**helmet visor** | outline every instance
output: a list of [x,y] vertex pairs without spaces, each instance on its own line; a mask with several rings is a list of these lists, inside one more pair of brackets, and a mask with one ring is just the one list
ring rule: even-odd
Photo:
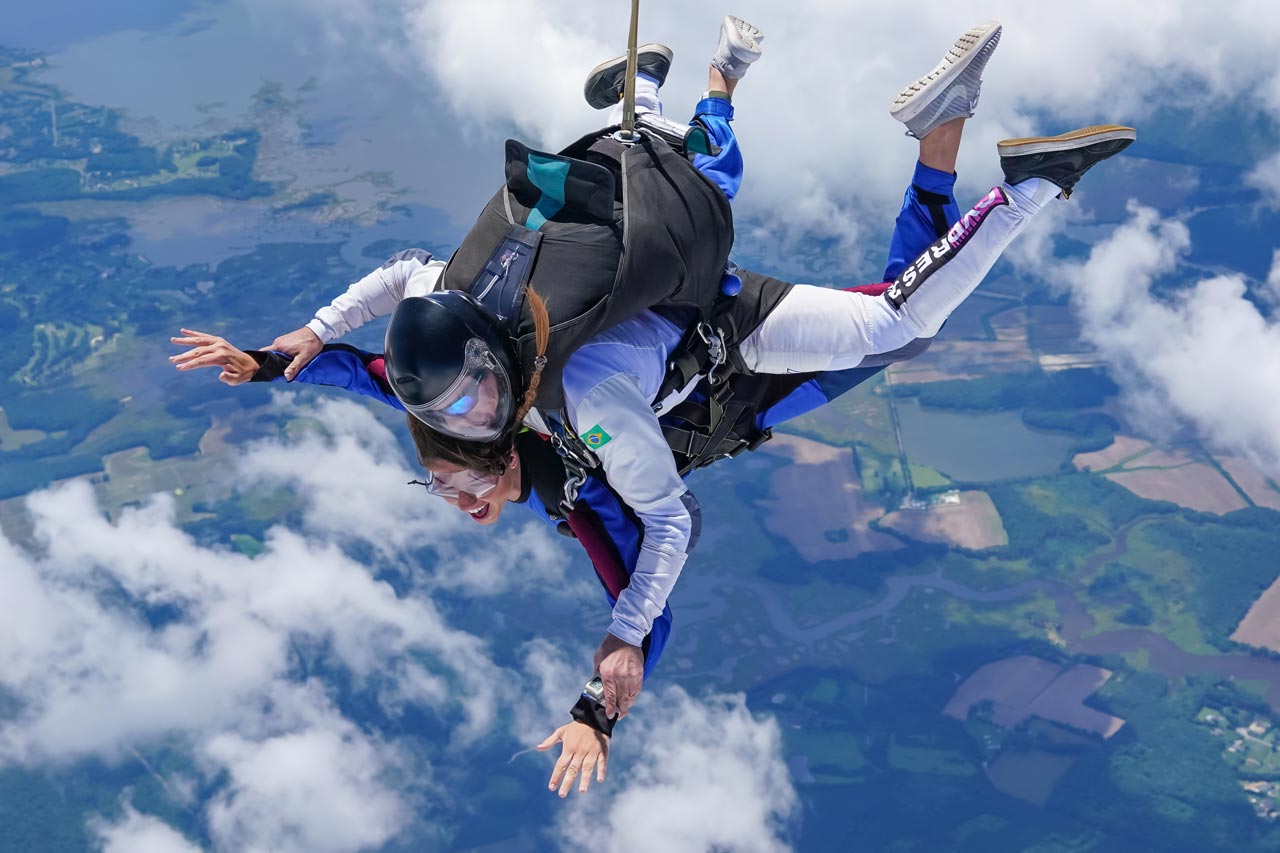
[[463,367],[456,379],[443,394],[426,404],[406,407],[420,420],[437,432],[460,439],[472,441],[487,441],[498,437],[506,427],[514,409],[514,401],[509,378],[496,357],[481,338],[472,338],[467,341]]

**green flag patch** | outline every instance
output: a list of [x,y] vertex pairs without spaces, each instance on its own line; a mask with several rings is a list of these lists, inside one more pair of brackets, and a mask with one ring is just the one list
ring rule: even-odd
[[599,449],[612,440],[612,437],[598,424],[580,436],[587,446],[593,449]]

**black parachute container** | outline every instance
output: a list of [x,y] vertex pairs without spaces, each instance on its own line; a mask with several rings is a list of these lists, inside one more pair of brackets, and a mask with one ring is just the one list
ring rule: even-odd
[[614,140],[611,128],[586,136],[557,155],[539,152],[511,139],[506,144],[506,183],[493,197],[447,265],[443,287],[466,290],[506,323],[515,342],[526,389],[535,366],[534,325],[523,286],[526,282],[544,299],[551,321],[551,334],[536,406],[551,411],[563,407],[561,373],[570,355],[592,336],[649,308],[660,309],[682,326],[706,318],[716,302],[733,238],[732,211],[722,191],[661,139],[645,134],[629,146]]

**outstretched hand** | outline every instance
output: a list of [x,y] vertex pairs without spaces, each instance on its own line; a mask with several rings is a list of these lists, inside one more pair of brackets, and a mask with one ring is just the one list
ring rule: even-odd
[[644,657],[640,647],[627,643],[612,634],[607,634],[595,654],[594,663],[595,669],[599,674],[603,685],[606,716],[610,718],[626,715],[642,687],[644,671]]
[[278,337],[266,348],[272,351],[284,353],[293,358],[284,371],[284,377],[291,382],[297,375],[323,348],[323,344],[314,332],[305,326],[294,331]]
[[564,799],[572,788],[575,778],[579,779],[578,793],[584,794],[588,791],[594,768],[596,781],[603,784],[606,776],[610,737],[576,720],[558,728],[535,748],[540,751],[546,751],[559,742],[563,742],[562,751],[550,778],[548,788],[554,792],[559,787],[559,796]]
[[218,336],[183,328],[181,337],[171,337],[171,343],[192,348],[169,358],[178,371],[183,371],[205,367],[220,367],[219,380],[233,386],[249,381],[260,367],[254,358]]

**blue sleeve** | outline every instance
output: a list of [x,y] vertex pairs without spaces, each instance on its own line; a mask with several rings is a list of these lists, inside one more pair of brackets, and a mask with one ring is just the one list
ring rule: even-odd
[[[579,492],[578,506],[591,511],[598,523],[598,528],[616,551],[616,557],[628,575],[634,571],[642,540],[643,524],[622,503],[601,479],[589,476]],[[643,645],[645,654],[644,675],[646,680],[654,669],[669,638],[672,624],[672,613],[668,604],[653,622]],[[606,590],[606,596],[611,608],[617,600],[608,591],[608,584],[603,575],[609,567],[596,565],[593,558],[593,564]]]
[[695,154],[693,165],[720,188],[731,202],[740,189],[743,177],[744,165],[740,147],[730,125],[734,112],[732,104],[728,101],[718,98],[704,98],[695,109],[695,116],[691,124],[699,124],[706,130],[712,142],[721,149],[718,155]]
[[[374,399],[403,412],[404,408],[378,371],[383,356],[340,344],[332,344],[327,346],[299,372],[293,381],[342,388]],[[271,382],[282,377],[271,374]]]

